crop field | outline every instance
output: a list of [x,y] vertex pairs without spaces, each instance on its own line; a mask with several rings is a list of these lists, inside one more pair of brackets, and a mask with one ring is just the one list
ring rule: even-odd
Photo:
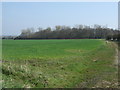
[[59,40],[55,39],[57,40],[3,40],[2,43],[2,87],[11,88],[64,88],[84,88],[82,87],[90,88],[103,87],[103,88],[107,87],[111,87],[116,88],[118,84],[117,83],[117,69],[115,65],[114,65],[116,53],[116,49],[117,47],[115,43],[111,42],[106,43],[105,40],[97,39],[75,39]]

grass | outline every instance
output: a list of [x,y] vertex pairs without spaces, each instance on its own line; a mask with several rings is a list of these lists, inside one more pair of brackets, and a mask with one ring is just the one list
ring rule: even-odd
[[[3,45],[2,49],[3,49],[2,53],[3,59],[2,69],[3,75],[2,73],[3,79],[3,87],[14,87],[19,88],[23,87],[27,88],[31,87],[38,88],[55,88],[86,87],[91,87],[95,86],[95,84],[91,84],[91,82],[98,82],[104,78],[104,80],[106,80],[110,82],[118,76],[114,73],[118,70],[111,64],[113,64],[115,57],[115,45],[112,43],[106,44],[104,40],[86,39],[78,39],[76,40],[3,40]],[[108,75],[106,74],[111,74],[112,79],[110,80]],[[111,87],[116,87],[115,85]]]
[[4,40],[3,43],[3,59],[8,60],[22,60],[24,59],[25,60],[38,58],[37,59],[45,58],[43,59],[50,58],[58,58],[63,57],[70,56],[74,54],[75,56],[78,53],[82,53],[78,51],[80,50],[83,51],[88,50],[86,51],[95,49],[100,46],[101,41],[91,40],[26,40],[28,41],[24,40]]

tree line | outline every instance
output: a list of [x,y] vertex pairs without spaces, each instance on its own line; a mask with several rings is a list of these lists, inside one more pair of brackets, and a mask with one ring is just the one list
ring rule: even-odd
[[115,30],[110,28],[108,28],[104,26],[99,25],[95,24],[97,25],[94,25],[94,27],[92,27],[84,25],[77,25],[74,27],[67,26],[63,25],[63,26],[58,25],[54,27],[56,28],[52,29],[51,27],[47,27],[46,29],[43,29],[39,27],[38,30],[39,31],[34,32],[34,28],[30,28],[22,30],[21,34],[17,37],[13,39],[105,39],[109,40],[111,39],[116,40],[120,40],[120,32],[119,30]]

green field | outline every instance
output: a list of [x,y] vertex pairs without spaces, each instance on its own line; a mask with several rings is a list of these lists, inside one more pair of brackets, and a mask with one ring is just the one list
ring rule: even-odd
[[[71,39],[67,40],[3,40],[2,43],[2,61],[3,59],[2,68],[2,73],[3,71],[2,77],[3,87],[23,87],[30,88],[28,87],[43,88],[56,88],[87,87],[96,87],[96,85],[99,87],[104,87],[108,86],[113,87],[117,87],[116,83],[117,79],[117,69],[113,64],[115,57],[116,53],[115,48],[116,48],[115,44],[111,42],[107,43],[103,40],[91,39],[80,39],[74,40]],[[110,85],[106,84],[102,85],[98,83],[103,80],[114,84]]]

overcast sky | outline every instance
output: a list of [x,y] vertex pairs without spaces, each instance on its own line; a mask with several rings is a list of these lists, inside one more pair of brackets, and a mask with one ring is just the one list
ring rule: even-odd
[[2,24],[2,29],[3,35],[18,35],[20,34],[22,29],[30,28],[32,27],[36,28],[40,27],[44,28],[49,27],[53,27],[56,25],[64,25],[71,26],[71,27],[77,24],[90,25],[98,24],[102,25],[106,25],[111,28],[118,28],[118,3],[116,2],[3,2],[2,5]]

